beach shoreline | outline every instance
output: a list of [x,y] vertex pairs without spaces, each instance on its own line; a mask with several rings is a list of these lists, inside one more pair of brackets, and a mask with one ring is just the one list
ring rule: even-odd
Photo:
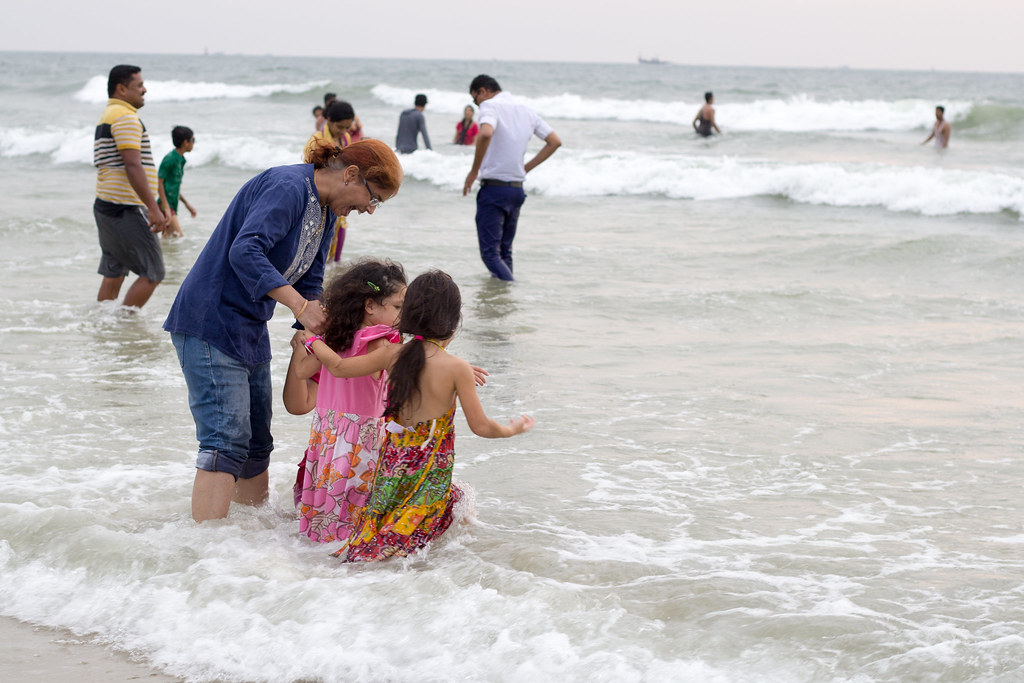
[[[425,681],[807,681],[1024,680],[1024,649],[1013,637],[1022,621],[1020,429],[1024,412],[1024,76],[589,64],[495,64],[489,61],[299,59],[277,56],[128,54],[1,54],[0,261],[6,276],[0,318],[0,438],[5,456],[0,475],[0,602],[5,608],[0,676],[12,681]],[[448,350],[491,373],[478,398],[497,422],[530,413],[538,427],[514,439],[479,438],[458,409],[454,478],[468,482],[476,498],[476,521],[453,526],[424,552],[375,564],[341,564],[298,532],[291,489],[314,422],[282,407],[295,316],[282,305],[269,322],[273,408],[268,506],[232,505],[227,519],[195,525],[189,511],[198,445],[184,375],[163,323],[180,287],[241,187],[266,168],[297,163],[314,125],[310,109],[332,90],[352,105],[368,136],[392,142],[399,116],[421,91],[434,148],[402,156],[402,191],[373,214],[351,215],[342,258],[328,277],[365,256],[401,262],[408,277],[440,267],[461,287],[462,323]],[[196,133],[181,187],[198,216],[180,215],[184,237],[160,241],[166,273],[149,302],[135,314],[96,299],[101,253],[94,213],[96,124],[108,100],[108,73],[122,59],[140,65],[148,92],[142,114],[155,159],[172,151],[172,128],[183,123]],[[492,279],[479,254],[475,191],[462,195],[475,150],[449,141],[469,99],[467,85],[482,70],[536,109],[566,144],[528,175],[514,253],[515,283]],[[721,136],[699,138],[690,124],[707,90],[713,90]],[[948,150],[923,145],[940,103],[954,128]]]
[[65,630],[33,625],[3,616],[0,620],[0,638],[6,645],[0,652],[0,679],[11,681],[60,681],[73,680],[77,683],[104,683],[143,680],[155,683],[180,683],[181,679],[168,676],[144,664],[134,661],[125,654],[105,647]]

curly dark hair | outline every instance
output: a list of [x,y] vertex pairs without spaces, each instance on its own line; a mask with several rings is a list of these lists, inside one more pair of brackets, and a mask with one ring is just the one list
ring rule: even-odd
[[424,340],[414,339],[404,344],[389,372],[387,404],[384,415],[397,420],[402,409],[418,401],[420,393],[418,384],[420,375],[425,365],[425,339],[441,341],[452,337],[461,323],[461,296],[459,288],[448,274],[438,270],[431,270],[416,277],[409,285],[405,295],[399,329],[402,334],[420,336]]
[[356,262],[330,282],[324,289],[323,300],[326,317],[321,336],[330,348],[340,353],[352,346],[355,334],[361,327],[364,315],[366,300],[371,299],[381,306],[385,300],[393,295],[406,285],[406,276],[402,266],[387,259],[381,260],[367,258]]

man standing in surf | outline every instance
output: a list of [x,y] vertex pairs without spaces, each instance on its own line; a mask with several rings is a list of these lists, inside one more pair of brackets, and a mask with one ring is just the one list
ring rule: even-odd
[[[486,75],[479,75],[470,83],[469,91],[474,103],[479,107],[479,128],[472,167],[465,180],[463,194],[467,195],[479,175],[480,189],[477,195],[476,223],[481,258],[493,277],[507,281],[513,281],[512,244],[515,236],[520,209],[526,197],[523,186],[526,174],[550,157],[561,144],[560,138],[536,112],[504,93],[495,79]],[[524,156],[530,139],[534,134],[546,143],[532,159],[524,164]]]
[[944,107],[940,105],[935,108],[936,121],[934,125],[931,134],[920,144],[924,145],[934,139],[935,145],[939,148],[947,148],[951,134],[951,126],[949,122],[944,119]]
[[96,127],[94,146],[94,165],[98,168],[94,212],[102,254],[98,272],[102,277],[97,301],[116,300],[127,273],[134,272],[139,276],[127,292],[122,303],[127,307],[142,307],[165,276],[161,246],[155,233],[167,231],[169,222],[157,204],[157,169],[152,154],[149,136],[138,115],[146,94],[140,67],[120,64],[111,69],[108,79],[108,103]]
[[703,137],[709,137],[713,135],[713,131],[721,135],[721,131],[718,127],[715,121],[714,98],[713,92],[709,91],[704,94],[705,99],[705,103],[698,112],[693,121],[692,125],[696,133]]

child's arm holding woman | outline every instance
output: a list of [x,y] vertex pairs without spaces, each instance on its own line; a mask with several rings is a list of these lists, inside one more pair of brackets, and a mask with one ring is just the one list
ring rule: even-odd
[[293,350],[286,376],[283,392],[283,401],[287,411],[291,414],[299,415],[308,413],[315,407],[318,387],[317,382],[310,378],[322,367],[320,361],[314,356],[306,352],[303,345],[304,331],[299,331],[292,337],[291,344]]
[[[306,341],[306,347],[312,356],[318,359],[317,370],[321,364],[335,377],[344,378],[359,377],[390,369],[395,358],[402,347],[401,343],[384,342],[369,350],[366,354],[345,358],[340,357],[320,337],[312,337]],[[489,373],[481,367],[470,366],[473,372],[474,382],[478,385],[483,386]]]
[[511,419],[509,424],[503,425],[488,417],[485,412],[476,391],[476,384],[482,383],[475,367],[458,358],[458,362],[454,373],[455,389],[465,417],[470,428],[476,435],[487,438],[501,438],[513,436],[533,428],[535,421],[531,416],[525,415]]
[[344,378],[359,377],[376,373],[389,368],[393,359],[403,345],[396,343],[384,343],[369,351],[365,354],[345,358],[341,357],[328,346],[319,336],[306,340],[305,346],[317,361],[318,366],[321,362],[323,367],[335,377]]

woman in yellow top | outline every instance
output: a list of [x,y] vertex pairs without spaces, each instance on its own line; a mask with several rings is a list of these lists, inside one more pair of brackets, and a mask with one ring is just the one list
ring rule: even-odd
[[[303,155],[303,161],[309,164],[311,151],[319,145],[318,140],[325,140],[344,150],[352,141],[349,131],[355,117],[354,110],[350,104],[336,99],[325,112],[326,122],[322,129],[313,134],[306,144]],[[340,257],[347,228],[347,219],[343,216],[338,216],[335,225],[334,235],[328,256],[328,260],[340,261]]]

